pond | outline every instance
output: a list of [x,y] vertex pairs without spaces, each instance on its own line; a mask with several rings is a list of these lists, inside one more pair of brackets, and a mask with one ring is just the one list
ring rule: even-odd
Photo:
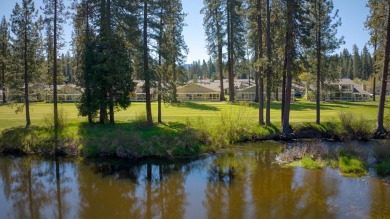
[[136,161],[96,160],[67,161],[62,159],[50,160],[32,156],[22,157],[0,157],[0,218],[173,218],[350,218],[390,218],[390,186],[385,178],[377,177],[372,170],[369,176],[357,178],[342,177],[338,171],[331,168],[319,170],[308,170],[301,168],[282,168],[273,161],[283,146],[281,143],[265,142],[236,147],[213,155],[177,160],[140,160]]

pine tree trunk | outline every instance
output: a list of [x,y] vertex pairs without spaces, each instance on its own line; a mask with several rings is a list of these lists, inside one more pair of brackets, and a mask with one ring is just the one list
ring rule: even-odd
[[109,109],[110,119],[110,123],[113,124],[115,123],[114,110],[114,99],[112,90],[110,90],[109,95]]
[[[163,76],[161,72],[160,75],[158,83],[158,123],[162,123],[162,84]],[[161,18],[160,21],[160,27],[159,40],[158,45],[159,43],[158,58],[158,64],[160,68],[162,64],[162,56],[161,52],[162,40],[163,22]],[[162,15],[163,11],[161,9],[161,17]]]
[[[91,124],[93,123],[92,113],[91,104],[91,98],[90,79],[91,73],[90,63],[89,61],[90,57],[84,57],[84,62],[86,62],[88,66],[86,68],[85,66],[86,72],[83,73],[87,76],[84,76],[85,80],[85,87],[87,108],[88,112],[87,111],[88,117],[88,123]],[[86,49],[88,52],[89,53],[91,49],[90,46],[90,40],[89,33],[90,29],[89,24],[89,5],[87,2],[86,7],[86,31],[85,29],[86,35],[86,41],[85,43],[87,44]],[[91,55],[89,54],[88,54],[89,56]]]
[[57,96],[57,0],[54,0],[54,20],[53,24],[54,28],[54,34],[53,51],[53,94],[54,114],[54,129],[55,153],[57,152],[58,144],[58,135],[59,129],[58,113]]
[[377,53],[376,55],[377,49],[377,42],[375,38],[374,45],[374,57],[373,64],[374,62],[373,67],[373,100],[375,103],[376,99],[376,70],[375,66],[377,58]]
[[176,88],[177,80],[176,63],[174,60],[173,67],[173,79],[172,94],[172,99],[174,103],[175,103],[179,102],[177,100],[177,86]]
[[271,1],[267,0],[267,34],[266,38],[267,50],[267,76],[266,74],[267,81],[266,100],[267,101],[266,106],[266,124],[267,126],[271,125],[270,117],[271,99],[271,76],[272,72],[271,63],[272,62],[271,57],[272,54],[271,41],[270,14],[270,2]]
[[[257,60],[261,60],[263,56],[263,39],[262,14],[261,16],[262,9],[261,4],[262,6],[262,2],[261,0],[257,0],[257,10],[259,13],[257,16],[257,23],[258,47],[258,55]],[[264,118],[264,81],[262,73],[263,68],[260,65],[258,74],[259,80],[259,95],[258,93],[259,101],[259,124],[261,125],[265,125]]]
[[290,135],[291,131],[289,122],[290,114],[291,95],[292,82],[292,78],[291,67],[289,63],[288,66],[286,70],[287,71],[286,86],[285,102],[284,107],[283,114],[284,112],[283,121],[283,133],[287,135],[286,136]]
[[286,88],[286,81],[287,81],[286,77],[287,59],[287,51],[285,51],[284,54],[285,55],[284,60],[282,76],[282,89],[281,94],[282,92],[281,103],[281,121],[283,127],[284,115],[285,104]]
[[[255,91],[256,89],[255,95],[255,99],[254,101],[258,103],[259,101],[259,95],[260,91],[258,90],[260,90],[259,85],[259,75],[260,73],[258,69],[256,69],[255,76]],[[255,51],[255,57],[258,57],[258,48],[256,48]]]
[[220,84],[220,101],[225,101],[224,90],[224,86],[223,79],[224,81],[223,73],[223,69],[222,52],[222,39],[220,39],[218,43],[218,66],[219,70]]
[[293,25],[294,17],[293,12],[291,6],[292,1],[287,1],[287,27],[286,34],[285,55],[286,55],[285,60],[285,68],[284,70],[286,73],[285,96],[283,100],[284,103],[283,110],[282,128],[283,132],[287,137],[290,136],[291,131],[290,128],[289,120],[290,112],[291,94],[292,82],[292,68],[291,70],[293,58],[292,56],[293,46]]
[[[2,82],[1,84],[2,92],[2,102],[3,104],[6,103],[6,99],[5,86],[5,65],[3,60],[2,65],[2,74],[1,78]],[[3,50],[4,54],[3,52],[3,57],[5,57],[5,53]]]
[[317,21],[316,36],[316,45],[317,49],[316,53],[317,59],[317,67],[316,65],[317,71],[317,82],[316,87],[317,91],[316,96],[316,124],[320,124],[320,115],[321,87],[321,26],[320,28],[321,23],[320,19],[321,11],[321,4],[316,1],[315,4],[315,8],[317,16],[316,16]]
[[264,118],[264,81],[263,77],[260,76],[259,81],[259,124],[261,125],[265,125]]
[[[30,126],[31,124],[30,116],[29,103],[29,96],[28,77],[28,64],[27,55],[28,51],[27,44],[28,39],[27,36],[27,31],[25,26],[24,35],[24,84],[25,88],[24,93],[25,101],[26,119],[26,128]],[[25,10],[27,10],[26,8]]]
[[[224,87],[223,78],[224,80],[223,73],[223,51],[223,41],[221,35],[220,24],[217,18],[216,21],[216,27],[218,39],[218,63],[220,82],[220,101],[225,101],[224,91]],[[218,12],[216,7],[215,11],[215,15],[213,16],[216,16]]]
[[103,104],[102,102],[99,107],[100,108],[99,111],[99,123],[104,124],[107,119],[107,104],[106,106],[107,95],[103,94],[101,98],[103,99],[101,100],[105,100]]
[[387,0],[387,11],[388,9],[387,16],[387,25],[386,34],[385,49],[384,60],[382,76],[382,84],[380,97],[378,113],[377,130],[376,129],[377,136],[379,136],[385,133],[386,133],[386,131],[384,127],[384,112],[386,97],[387,82],[389,66],[390,52],[390,0]]
[[146,102],[146,107],[147,121],[148,125],[152,125],[153,123],[152,115],[151,106],[150,80],[150,76],[148,62],[148,41],[147,43],[148,37],[147,31],[148,25],[148,1],[146,0],[144,2],[144,15],[143,36],[143,45],[144,49],[143,60],[143,65],[145,78],[145,82]]
[[158,123],[162,123],[162,97],[161,93],[162,89],[162,85],[161,78],[158,83]]
[[[115,53],[114,52],[111,44],[113,43],[112,38],[111,19],[111,0],[107,0],[106,11],[105,31],[105,36],[108,43],[108,48],[109,54]],[[114,106],[114,101],[113,86],[111,83],[109,86],[109,107],[110,123],[113,124],[115,123],[115,118],[114,113],[115,115]],[[113,62],[111,57],[108,57],[108,61],[110,72],[107,74],[115,74],[114,69]]]
[[229,100],[230,102],[234,102],[234,78],[233,65],[234,67],[233,60],[233,38],[232,40],[233,35],[232,14],[232,10],[234,10],[234,7],[233,2],[235,1],[227,0],[227,27],[228,47],[228,70],[229,90]]
[[[3,104],[6,103],[6,99],[5,86],[5,68],[6,68],[5,64],[5,60],[2,60],[2,66],[1,81],[1,85],[0,85],[2,89],[2,102]],[[6,46],[5,42],[1,43],[3,44],[2,46],[3,50],[2,52],[3,58],[6,58],[7,54]]]

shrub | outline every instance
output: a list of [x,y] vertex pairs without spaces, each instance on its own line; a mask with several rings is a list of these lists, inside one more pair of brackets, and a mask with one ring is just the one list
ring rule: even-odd
[[377,165],[376,164],[377,173],[382,176],[390,175],[390,161],[386,161],[381,163]]
[[[277,128],[273,127],[262,127],[257,124],[248,114],[245,107],[239,107],[237,111],[232,111],[229,113],[224,113],[220,115],[219,119],[219,123],[215,126],[209,127],[209,131],[212,141],[212,145],[215,145],[218,149],[234,143],[254,140],[255,139],[260,139],[263,137],[268,136],[272,133],[278,132]],[[198,127],[197,128],[202,130],[206,126]],[[244,104],[246,103],[240,103],[240,106]]]
[[313,160],[313,159],[309,157],[305,157],[298,161],[296,161],[288,165],[289,166],[299,166],[308,169],[320,169],[324,167],[325,165],[325,163],[323,161],[319,160]]
[[136,125],[137,126],[140,128],[144,128],[148,127],[148,125],[146,115],[145,113],[139,113],[141,114],[137,114],[134,119],[133,121]]
[[27,154],[32,153],[42,155],[52,155],[55,153],[58,155],[62,155],[75,156],[79,155],[80,149],[79,151],[80,142],[69,132],[63,132],[59,137],[57,143],[57,149],[54,148],[55,143],[53,134],[53,130],[47,127],[31,126],[27,128],[22,127],[9,129],[3,131],[0,136],[0,152],[16,153],[25,153]]
[[367,119],[365,119],[361,114],[360,118],[356,118],[352,113],[341,112],[339,115],[339,119],[340,119],[343,137],[347,138],[364,140],[368,140],[372,135],[372,128],[370,124]]
[[295,130],[294,133],[297,138],[323,138],[338,139],[338,138],[340,131],[339,132],[340,127],[335,123],[329,122],[325,122],[319,125],[319,124],[304,122],[306,123],[301,123],[296,125],[292,128]]
[[386,130],[390,131],[390,112],[388,112],[385,117],[384,120],[384,126]]
[[[62,131],[68,126],[67,120],[67,116],[65,112],[61,107],[58,111],[58,120],[59,130]],[[53,112],[46,115],[45,115],[44,119],[44,123],[46,127],[50,129],[54,129],[55,126],[54,121],[54,114]]]
[[345,155],[340,155],[339,160],[339,169],[342,175],[347,176],[353,176],[351,177],[358,176],[362,176],[367,174],[368,173],[366,165],[361,161],[353,157]]

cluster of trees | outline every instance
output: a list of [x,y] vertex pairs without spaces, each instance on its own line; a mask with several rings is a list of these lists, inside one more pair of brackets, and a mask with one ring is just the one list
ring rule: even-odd
[[[0,74],[0,85],[5,91],[5,87],[17,89],[24,88],[24,106],[26,114],[26,127],[30,126],[29,94],[28,85],[35,82],[42,82],[53,87],[54,116],[55,130],[58,130],[57,83],[75,83],[83,87],[85,91],[78,106],[80,114],[88,117],[88,121],[92,123],[94,117],[98,117],[100,123],[115,122],[114,116],[117,109],[126,109],[129,105],[129,93],[135,89],[134,78],[145,80],[145,90],[147,102],[147,114],[148,124],[152,123],[150,91],[152,87],[158,88],[159,112],[159,119],[161,123],[161,101],[176,102],[176,83],[185,71],[183,66],[186,56],[187,48],[182,35],[185,15],[182,11],[181,0],[142,0],[136,1],[114,0],[75,0],[67,8],[62,0],[43,0],[41,11],[36,8],[33,0],[22,0],[21,4],[16,3],[9,22],[4,16],[0,25]],[[63,30],[65,21],[69,19],[73,21],[72,49],[73,55],[69,51],[60,55],[59,51],[64,47]],[[6,102],[6,92],[3,92],[2,102]]]
[[211,59],[211,56],[208,61],[202,60],[202,63],[200,60],[196,61],[193,61],[192,64],[188,65],[187,72],[185,79],[187,81],[192,79],[194,80],[201,79],[205,79],[205,78],[214,80],[219,79],[219,75],[217,73],[217,67],[215,61]]
[[114,0],[82,0],[74,4],[76,12],[74,19],[75,32],[74,41],[80,82],[85,90],[78,108],[83,116],[88,116],[88,120],[92,123],[92,119],[99,111],[99,122],[104,123],[109,118],[110,122],[114,124],[114,113],[116,108],[125,108],[129,106],[128,94],[134,90],[133,78],[145,80],[144,88],[146,95],[146,117],[149,124],[153,123],[151,108],[151,87],[158,88],[158,121],[161,122],[161,105],[162,101],[176,102],[176,85],[179,77],[184,71],[182,67],[187,50],[182,34],[185,15],[182,11],[181,1],[175,0],[144,0],[136,1]]
[[[386,95],[388,72],[389,68],[390,52],[390,0],[368,0],[367,6],[370,10],[370,14],[367,19],[365,25],[369,29],[371,37],[369,43],[373,46],[374,50],[374,75],[378,74],[381,70],[381,91],[380,95],[378,115],[377,124],[377,136],[387,132],[384,127],[384,111]],[[373,84],[374,89],[376,81],[374,76]]]
[[[337,28],[341,23],[337,12],[333,12],[333,4],[331,0],[300,1],[288,0],[228,0],[224,1],[204,0],[204,7],[201,11],[204,15],[204,26],[207,39],[207,46],[208,52],[215,61],[222,87],[223,72],[226,68],[229,84],[229,100],[234,102],[234,91],[233,80],[238,70],[249,73],[253,70],[255,82],[258,92],[256,96],[259,103],[259,124],[264,125],[270,125],[270,108],[271,92],[282,88],[282,115],[283,131],[289,134],[289,114],[292,80],[304,71],[310,72],[317,80],[317,123],[320,122],[320,109],[319,105],[321,85],[327,78],[330,69],[329,62],[323,61],[330,58],[331,54],[343,43],[343,39],[336,38]],[[264,118],[264,108],[267,112]]]
[[[222,80],[226,71],[230,87],[238,69],[249,72],[248,66],[255,72],[254,76],[258,92],[257,97],[259,104],[259,125],[270,125],[270,97],[272,91],[282,89],[282,120],[283,132],[286,134],[290,133],[289,119],[291,88],[293,78],[297,78],[303,72],[307,72],[316,84],[316,123],[320,124],[320,103],[322,86],[326,81],[342,78],[358,78],[366,80],[374,77],[374,87],[380,63],[386,63],[385,41],[387,32],[383,28],[387,23],[386,18],[389,2],[385,0],[371,0],[367,3],[370,13],[365,24],[370,31],[372,37],[369,43],[375,48],[373,57],[365,45],[361,52],[355,44],[351,54],[346,48],[338,55],[333,53],[344,43],[342,38],[336,38],[337,29],[341,24],[341,20],[338,16],[338,10],[334,10],[333,0],[307,0],[303,1],[287,0],[228,0],[224,1],[204,0],[204,7],[201,11],[204,15],[204,26],[207,39],[207,46],[208,52],[215,61],[222,89]],[[383,116],[378,115],[378,130],[383,133]],[[382,95],[385,95],[386,77],[382,74]],[[234,89],[229,89],[229,100],[234,101]],[[264,122],[264,107],[267,111]],[[380,114],[384,106],[380,104]]]
[[367,80],[373,77],[374,69],[374,63],[372,55],[369,51],[367,46],[364,46],[360,53],[358,46],[353,44],[352,53],[346,48],[341,51],[340,54],[336,54],[329,57],[329,71],[334,73],[334,76],[340,78],[348,78],[353,79],[358,78],[363,80]]
[[[382,69],[382,89],[386,89],[387,65],[382,66],[378,63],[386,63],[388,53],[385,52],[387,32],[383,28],[387,24],[386,16],[389,0],[369,0],[366,6],[370,8],[370,14],[365,24],[372,36],[370,43],[374,49],[373,58],[366,47],[359,53],[358,47],[354,46],[352,53],[345,49],[338,55],[332,55],[344,41],[336,37],[337,29],[341,22],[331,0],[223,0],[203,0],[204,6],[201,11],[204,16],[204,25],[208,52],[211,58],[207,61],[193,63],[187,70],[187,75],[183,66],[188,51],[182,35],[185,14],[183,13],[181,0],[76,0],[72,2],[74,31],[72,43],[73,55],[67,54],[60,57],[57,53],[64,43],[62,39],[62,27],[68,15],[62,0],[43,0],[43,13],[38,13],[32,0],[23,0],[21,5],[16,4],[12,14],[10,24],[3,18],[0,25],[1,86],[15,87],[23,84],[25,92],[26,126],[30,125],[29,112],[28,83],[35,80],[43,80],[53,85],[54,97],[54,121],[58,120],[56,96],[56,86],[61,81],[76,82],[83,87],[85,91],[78,106],[81,115],[88,117],[88,121],[92,123],[94,117],[98,117],[101,124],[107,121],[115,122],[114,116],[116,109],[126,109],[129,105],[128,95],[134,88],[133,78],[145,80],[144,88],[146,95],[146,116],[148,124],[153,124],[151,108],[151,88],[158,89],[158,121],[161,122],[161,105],[163,101],[176,102],[176,87],[178,83],[190,79],[207,78],[220,79],[221,100],[224,100],[222,79],[226,76],[229,82],[229,101],[234,101],[234,77],[243,77],[243,72],[253,76],[258,91],[257,98],[259,105],[259,125],[270,125],[270,109],[271,93],[281,89],[282,95],[282,120],[284,134],[290,133],[289,119],[292,81],[302,72],[309,72],[316,84],[316,99],[317,111],[316,122],[320,124],[320,101],[322,84],[328,80],[343,77],[367,79],[376,75]],[[380,108],[385,107],[381,97]]]
[[[15,93],[23,87],[24,93],[24,103],[26,115],[26,128],[31,124],[29,108],[29,84],[36,82],[43,82],[53,85],[55,93],[57,81],[61,83],[72,78],[74,74],[73,70],[70,66],[71,60],[69,53],[61,59],[57,57],[57,51],[63,46],[62,33],[62,26],[65,20],[65,6],[61,0],[44,0],[43,14],[39,14],[33,0],[24,0],[20,3],[16,3],[11,15],[9,23],[3,15],[1,22],[0,29],[0,36],[1,42],[0,46],[1,60],[1,84],[3,91],[7,88],[13,88]],[[6,94],[8,93],[3,92],[2,102],[5,103],[7,100]],[[55,103],[54,113],[58,118],[58,111]],[[68,74],[68,79],[64,76],[61,72]],[[67,61],[69,66],[64,65]],[[58,128],[58,124],[56,123],[56,128]]]

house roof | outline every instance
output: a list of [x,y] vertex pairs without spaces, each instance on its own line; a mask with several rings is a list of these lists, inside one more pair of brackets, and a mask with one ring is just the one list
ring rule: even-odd
[[345,79],[341,79],[331,84],[336,85],[352,85],[354,89],[353,90],[354,93],[369,94],[370,94],[370,93],[364,90],[363,89],[361,85],[357,84],[353,81],[351,79],[347,79],[343,78]]
[[216,89],[210,88],[212,87],[207,87],[203,85],[199,84],[191,84],[183,86],[177,88],[177,93],[217,93],[220,92]]
[[[213,90],[218,91],[220,90],[220,82],[221,81],[217,80],[212,82],[206,82],[196,83],[194,84],[198,84],[205,87]],[[228,82],[227,84],[224,80],[223,85],[225,90],[228,85]]]
[[370,95],[370,93],[362,89],[362,87],[358,86],[354,86],[354,93],[358,92],[356,93],[366,94]]
[[246,88],[245,88],[238,91],[237,93],[246,92],[251,92],[255,93],[256,91],[256,86],[251,86]]
[[330,84],[341,85],[356,85],[356,83],[354,83],[351,79],[346,78],[340,79]]
[[[74,84],[65,84],[61,85],[57,85],[57,91],[62,94],[77,94],[81,93],[83,89]],[[49,86],[45,88],[45,90],[51,93],[53,92],[53,86]]]

